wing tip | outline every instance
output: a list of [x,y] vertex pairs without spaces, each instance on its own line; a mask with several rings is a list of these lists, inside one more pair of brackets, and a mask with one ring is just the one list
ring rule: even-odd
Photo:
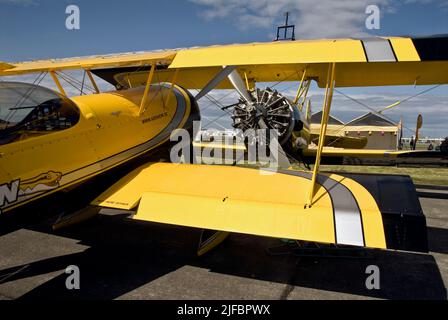
[[8,70],[14,68],[14,65],[1,61],[0,62],[0,71],[3,71]]

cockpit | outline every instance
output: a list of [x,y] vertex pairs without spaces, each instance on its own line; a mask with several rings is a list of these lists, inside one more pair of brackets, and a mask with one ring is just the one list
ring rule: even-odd
[[0,81],[0,145],[2,145],[58,131],[67,129],[73,126],[79,121],[80,115],[78,107],[69,99],[47,88],[29,83],[13,82],[4,82]]

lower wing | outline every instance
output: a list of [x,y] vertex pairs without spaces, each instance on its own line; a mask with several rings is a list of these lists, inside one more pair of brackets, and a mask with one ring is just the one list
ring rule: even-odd
[[[326,243],[361,246],[386,249],[391,248],[418,251],[426,251],[426,223],[410,177],[376,176],[369,175],[361,178],[359,183],[356,179],[334,174],[319,174],[315,201],[311,208],[304,209],[310,185],[311,173],[302,171],[284,170],[277,172],[232,166],[217,166],[162,163],[153,163],[142,166],[123,178],[92,202],[92,205],[137,211],[133,218],[147,221],[239,233]],[[400,201],[396,202],[383,198],[395,192],[378,192],[380,185],[382,190],[392,188],[399,190]],[[398,184],[405,186],[405,192],[397,187]],[[408,221],[409,215],[416,215],[412,221]],[[369,184],[374,189],[368,190]]]

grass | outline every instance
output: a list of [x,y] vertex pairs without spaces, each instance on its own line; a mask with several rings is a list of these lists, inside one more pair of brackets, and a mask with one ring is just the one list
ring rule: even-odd
[[[379,166],[365,166],[343,165],[320,165],[320,171],[335,172],[360,173],[383,174],[408,175],[411,177],[415,184],[442,186],[448,186],[448,167],[422,167],[418,168],[414,167]],[[292,163],[292,167],[295,169],[304,169],[303,165],[299,165],[296,163]],[[240,166],[253,168],[254,167],[261,167],[258,165],[253,165],[247,164],[241,165]]]
[[428,168],[424,167],[420,168],[387,166],[362,166],[340,165],[320,165],[320,171],[344,172],[359,173],[370,173],[385,174],[408,175],[413,179],[414,183],[419,184],[448,186],[448,168]]

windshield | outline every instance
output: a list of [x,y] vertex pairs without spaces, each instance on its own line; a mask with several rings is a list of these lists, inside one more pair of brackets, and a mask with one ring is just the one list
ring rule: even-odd
[[76,124],[79,119],[79,110],[71,100],[49,89],[39,86],[27,83],[11,82],[0,82],[0,145],[22,140],[32,137],[66,129]]

